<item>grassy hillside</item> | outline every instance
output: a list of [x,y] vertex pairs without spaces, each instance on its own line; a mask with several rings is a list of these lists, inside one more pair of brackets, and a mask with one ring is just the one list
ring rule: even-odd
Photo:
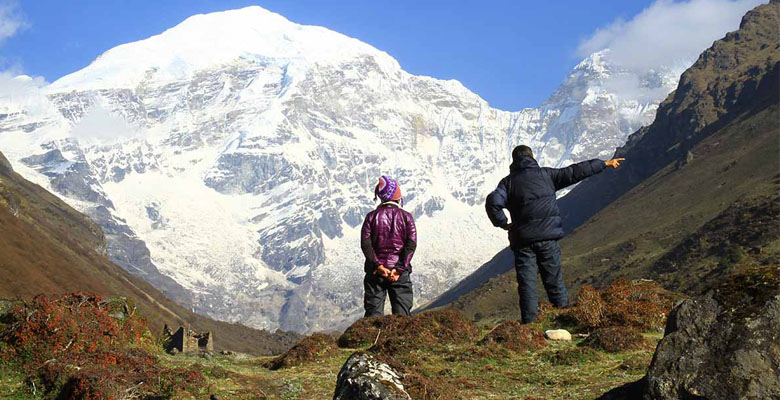
[[[779,265],[778,191],[780,182],[780,105],[780,28],[780,3],[772,2],[747,13],[739,30],[714,43],[682,77],[679,87],[660,107],[654,123],[632,135],[627,145],[616,153],[628,159],[616,174],[603,174],[586,181],[560,202],[569,224],[590,218],[562,240],[564,276],[572,294],[584,284],[600,285],[617,277],[656,279],[673,289],[693,294],[707,289],[728,274],[756,265]],[[515,279],[506,250],[459,286],[476,288],[464,294],[462,289],[445,293],[434,305],[451,304],[473,316],[519,317]]]
[[214,331],[216,348],[259,354],[267,354],[285,351],[299,336],[289,333],[272,334],[238,325],[215,321],[195,314],[176,305],[147,283],[129,274],[109,261],[103,254],[105,247],[103,233],[96,224],[39,186],[26,180],[14,172],[5,157],[0,153],[0,298],[30,297],[39,294],[58,294],[76,291],[92,292],[106,296],[123,296],[135,299],[139,310],[147,318],[154,333],[161,334],[163,324],[189,324],[201,331]]

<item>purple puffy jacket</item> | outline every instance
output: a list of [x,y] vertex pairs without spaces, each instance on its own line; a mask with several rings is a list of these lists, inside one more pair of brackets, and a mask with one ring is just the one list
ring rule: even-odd
[[387,202],[380,205],[366,216],[362,227],[361,242],[361,248],[366,258],[365,273],[373,273],[380,264],[388,268],[396,268],[401,272],[407,271],[411,272],[411,260],[416,249],[417,233],[413,216],[393,202]]

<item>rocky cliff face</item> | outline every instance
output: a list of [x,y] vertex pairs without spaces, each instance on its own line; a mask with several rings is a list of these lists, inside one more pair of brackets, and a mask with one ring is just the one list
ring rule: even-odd
[[[389,55],[356,40],[322,28],[298,25],[257,7],[193,17],[160,35],[109,50],[86,68],[45,87],[0,99],[0,145],[21,173],[52,190],[96,220],[107,234],[109,256],[125,269],[153,283],[170,297],[206,315],[259,327],[304,331],[339,326],[361,313],[362,256],[356,244],[362,217],[374,207],[372,189],[380,173],[400,179],[408,208],[417,219],[421,237],[415,262],[415,289],[418,303],[427,301],[464,277],[506,245],[504,235],[484,218],[481,202],[507,169],[511,149],[522,142],[534,148],[543,165],[554,166],[593,157],[607,157],[634,130],[651,122],[659,100],[675,86],[679,74],[672,69],[641,75],[608,62],[608,50],[593,54],[581,63],[542,107],[515,112],[499,111],[458,83],[408,74]],[[609,91],[609,80],[628,77],[639,80],[650,95],[628,99]]]

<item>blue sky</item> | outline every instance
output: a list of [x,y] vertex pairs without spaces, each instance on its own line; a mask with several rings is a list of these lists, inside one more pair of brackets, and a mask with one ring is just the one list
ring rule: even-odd
[[[0,0],[0,48],[0,61],[2,68],[52,81],[87,65],[97,56],[116,45],[145,38],[175,25],[190,15],[255,5],[280,13],[294,22],[323,26],[359,39],[392,54],[408,72],[446,79],[457,79],[498,108],[512,110],[537,106],[546,99],[582,57],[584,44],[598,42],[596,32],[609,33],[611,40],[626,33],[609,31],[633,19],[654,3],[648,0],[568,1],[448,1],[282,0],[255,1],[237,0],[103,0],[81,1],[44,0]],[[730,3],[730,0],[689,0],[694,3]],[[18,29],[9,30],[8,21],[22,22]]]

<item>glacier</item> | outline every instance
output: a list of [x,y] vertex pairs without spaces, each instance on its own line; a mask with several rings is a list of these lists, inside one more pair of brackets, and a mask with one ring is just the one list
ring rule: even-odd
[[[656,71],[635,71],[610,62],[608,48],[581,61],[541,107],[512,111],[497,110],[457,81],[408,74],[387,52],[325,28],[297,24],[257,6],[191,17],[157,36],[112,48],[83,69],[46,85],[23,76],[12,79],[16,90],[0,92],[0,149],[24,177],[44,186],[96,220],[107,234],[107,255],[125,269],[151,282],[171,299],[207,316],[260,328],[306,332],[342,328],[362,314],[363,259],[359,249],[359,232],[363,216],[375,207],[372,189],[381,173],[399,178],[409,212],[418,220],[419,244],[414,260],[415,305],[422,305],[458,282],[507,245],[505,233],[492,227],[484,214],[483,198],[508,171],[511,149],[520,143],[532,146],[542,166],[558,166],[594,157],[608,158],[634,130],[651,123],[658,105],[674,88],[686,63]],[[640,90],[617,90],[629,83]]]

